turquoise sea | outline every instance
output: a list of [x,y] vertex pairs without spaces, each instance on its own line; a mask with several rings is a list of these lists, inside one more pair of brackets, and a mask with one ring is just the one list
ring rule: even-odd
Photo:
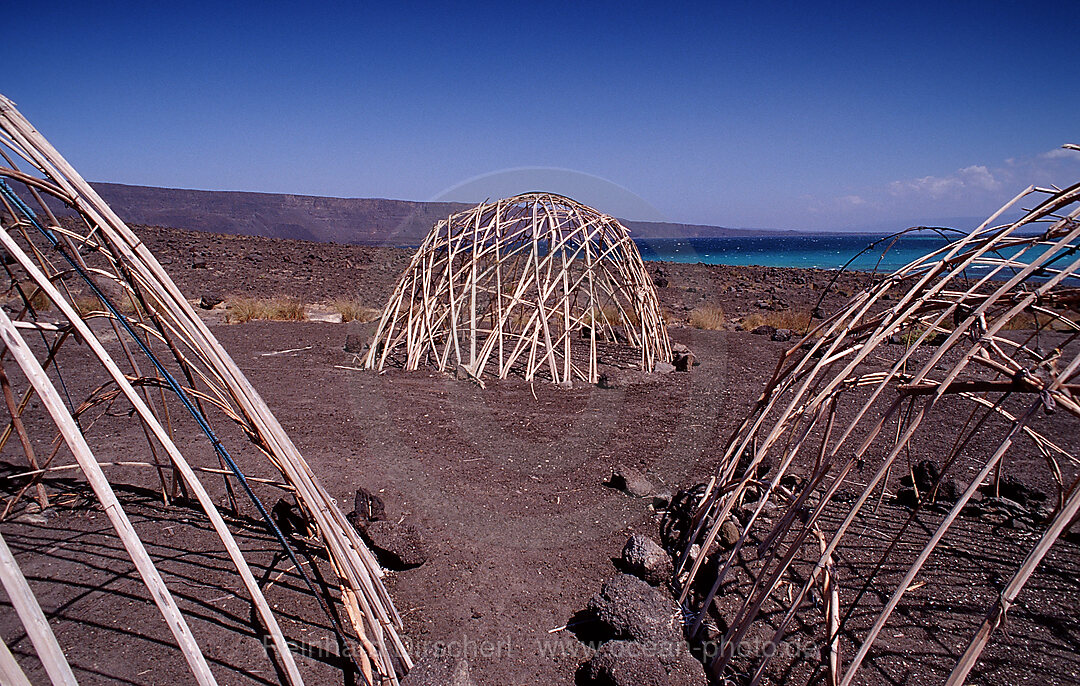
[[838,235],[822,234],[705,238],[663,239],[635,239],[644,260],[692,263],[833,269],[838,269],[855,257],[849,268],[862,271],[891,272],[917,258],[946,244],[946,239],[935,235],[905,236],[894,242],[881,235],[856,234]]

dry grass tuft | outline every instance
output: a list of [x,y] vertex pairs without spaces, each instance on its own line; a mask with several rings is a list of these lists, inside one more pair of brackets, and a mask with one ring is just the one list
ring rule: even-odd
[[[124,315],[135,316],[141,316],[146,314],[146,310],[140,301],[136,299],[129,293],[125,293],[113,301],[118,310]],[[104,308],[99,305],[99,308]]]
[[[1004,331],[1033,331],[1038,329],[1061,330],[1069,330],[1068,325],[1060,321],[1053,321],[1049,315],[1037,315],[1032,312],[1025,311],[1017,314],[1006,322],[999,330]],[[917,322],[904,329],[900,336],[905,345],[913,345],[930,327],[927,323]],[[927,339],[938,344],[951,334],[951,329],[946,329],[939,326],[937,331]],[[997,315],[987,315],[987,324],[993,323]]]
[[803,332],[808,330],[811,325],[811,313],[808,311],[789,309],[770,313],[766,318],[768,324],[779,329],[788,329],[794,332]]
[[523,332],[525,328],[529,323],[534,311],[533,309],[528,309],[523,306],[518,306],[506,317],[507,325],[511,331]]
[[31,305],[35,311],[43,312],[51,310],[52,306],[52,302],[48,295],[41,289],[35,289],[29,299]]
[[599,321],[604,322],[613,327],[628,325],[635,328],[639,325],[640,321],[634,312],[630,312],[624,313],[618,306],[611,304],[595,307],[594,306],[590,321]]
[[303,321],[307,318],[303,304],[298,299],[287,297],[276,297],[269,302],[265,319],[280,321]]
[[1034,330],[1042,326],[1047,326],[1051,324],[1051,316],[1045,315],[1038,317],[1033,313],[1028,311],[1024,311],[1019,313],[1005,323],[1001,330],[1009,331],[1028,330]]
[[255,320],[290,321],[306,321],[306,316],[303,304],[298,299],[285,296],[279,296],[271,299],[259,299],[247,297],[229,298],[228,303],[228,310],[225,321],[239,323]]
[[258,301],[254,298],[242,297],[228,300],[228,311],[226,315],[226,322],[232,322],[241,323],[260,318]]
[[381,311],[378,309],[368,307],[355,298],[339,298],[331,301],[330,306],[333,310],[341,315],[343,322],[357,321],[363,323],[372,321],[380,317]]
[[751,331],[763,325],[771,326],[777,329],[787,329],[797,333],[802,333],[810,329],[812,319],[809,311],[787,309],[780,311],[769,312],[768,314],[752,313],[743,318],[740,324],[745,331]]
[[29,302],[34,311],[40,311],[44,312],[51,309],[52,303],[48,296],[31,281],[27,281],[20,284],[17,290],[14,283],[5,295],[13,299],[13,306],[20,310],[25,306],[24,295]]
[[[91,314],[108,315],[108,310],[95,294],[84,293],[73,293],[70,302],[79,315],[84,317]],[[129,317],[140,317],[146,314],[146,308],[128,292],[124,292],[109,296],[112,304],[122,314]]]
[[766,324],[765,317],[757,312],[744,316],[740,322],[740,325],[744,331],[751,331]]
[[689,324],[694,328],[710,330],[719,330],[723,328],[725,321],[725,317],[723,309],[717,306],[702,306],[691,311],[689,319]]
[[74,295],[71,300],[71,305],[82,318],[94,312],[102,312],[106,310],[97,297],[90,295],[83,295]]

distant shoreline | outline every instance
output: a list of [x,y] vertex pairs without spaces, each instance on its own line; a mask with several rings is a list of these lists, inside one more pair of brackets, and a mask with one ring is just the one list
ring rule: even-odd
[[[213,191],[163,188],[95,182],[94,187],[125,221],[134,225],[172,227],[228,235],[249,236],[375,247],[407,247],[418,245],[436,222],[451,214],[470,208],[469,203],[421,202],[376,198],[339,198],[240,191]],[[812,230],[744,228],[696,224],[621,220],[637,241],[761,239],[827,239],[874,240],[910,229],[900,223],[885,230]],[[954,227],[973,228],[978,225],[977,220],[957,218]],[[57,206],[52,209],[60,215],[67,209]]]
[[[307,240],[344,244],[396,246],[418,244],[437,221],[451,214],[472,208],[473,204],[456,202],[426,202],[379,198],[345,198],[245,191],[219,191],[167,188],[96,182],[92,185],[124,220],[132,224],[179,227],[224,234]],[[774,228],[741,228],[679,222],[659,222],[620,219],[635,238],[649,239],[699,238],[780,237],[819,235],[885,235],[910,228],[901,222],[878,229],[849,231],[837,230],[816,231]],[[972,218],[953,218],[944,222],[960,228],[974,228],[980,220]]]

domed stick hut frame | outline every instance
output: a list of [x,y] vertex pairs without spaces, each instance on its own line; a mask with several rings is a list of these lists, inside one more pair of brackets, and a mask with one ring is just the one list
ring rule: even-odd
[[[948,535],[976,525],[960,517],[979,495],[1000,493],[1011,461],[1042,468],[1039,478],[1056,485],[1048,512],[1031,516],[1036,533],[982,619],[968,627],[971,639],[942,677],[952,686],[963,684],[1021,590],[1080,511],[1080,461],[1074,439],[1080,412],[1080,327],[1075,314],[1080,303],[1080,183],[1065,189],[1029,187],[974,231],[877,281],[785,353],[753,409],[726,443],[719,466],[684,529],[676,571],[690,634],[700,639],[713,600],[724,596],[726,629],[721,630],[709,666],[717,676],[734,670],[755,685],[789,667],[777,663],[783,641],[812,626],[829,684],[854,684],[903,597],[926,584],[915,580]],[[843,559],[850,569],[866,545],[854,532],[876,530],[881,548],[849,594],[837,592],[836,560]],[[953,431],[924,475],[917,478],[913,454],[925,454],[943,438],[929,436],[946,416]],[[716,542],[724,522],[736,521],[739,539],[725,551]],[[768,644],[746,659],[737,649],[748,636],[769,636]],[[1022,201],[1035,202],[1015,221],[994,225],[1004,213],[1016,211]],[[910,484],[908,506],[897,505],[898,485]]]
[[[95,433],[86,417],[126,403],[145,436],[150,461],[122,461],[123,467],[142,466],[154,470],[165,503],[182,491],[198,503],[226,551],[273,646],[260,646],[259,653],[272,658],[286,684],[304,683],[286,637],[232,533],[198,473],[224,475],[229,499],[246,494],[323,609],[342,648],[348,651],[366,684],[398,684],[395,663],[406,671],[413,665],[398,631],[402,624],[382,583],[382,569],[266,405],[142,241],[17,110],[12,102],[0,95],[0,244],[9,281],[8,296],[19,300],[12,316],[0,310],[0,380],[10,421],[0,436],[0,449],[16,436],[28,462],[29,471],[9,477],[26,483],[5,505],[0,521],[30,492],[42,509],[50,505],[44,477],[62,470],[82,471],[177,643],[197,684],[216,684],[208,663],[163,577],[125,512],[105,469],[119,463],[100,461],[97,453],[116,450],[110,438]],[[339,623],[283,534],[254,491],[272,487],[296,497],[314,540],[323,544],[352,632]],[[12,553],[0,537],[0,579],[51,681],[74,684],[73,672]],[[211,424],[220,417],[233,421],[281,475],[281,481],[248,477]],[[27,429],[35,395],[58,432],[52,455],[36,455]],[[200,450],[180,451],[176,434],[178,414],[189,415],[210,445],[199,465]],[[15,684],[27,677],[7,646],[0,643],[0,675]],[[93,389],[81,404],[71,397],[77,387],[60,372],[80,365]],[[67,350],[72,339],[84,344],[89,352]],[[75,464],[65,463],[63,447],[69,449]],[[3,368],[18,368],[25,380]]]
[[366,368],[382,369],[389,359],[399,358],[405,369],[414,370],[424,363],[442,371],[462,372],[478,380],[485,372],[504,379],[513,372],[529,380],[540,377],[562,384],[578,380],[597,383],[600,352],[622,344],[638,349],[638,366],[646,372],[671,359],[671,349],[654,284],[627,229],[615,219],[568,198],[548,193],[529,193],[478,206],[435,223],[394,289],[379,321],[365,363]]

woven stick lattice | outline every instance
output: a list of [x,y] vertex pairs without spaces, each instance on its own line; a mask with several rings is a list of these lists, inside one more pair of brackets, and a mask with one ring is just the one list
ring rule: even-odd
[[[97,456],[111,446],[78,418],[89,408],[127,402],[134,420],[140,422],[165,500],[182,489],[198,502],[229,556],[272,643],[282,678],[292,685],[304,682],[282,631],[238,545],[197,472],[227,474],[230,496],[234,488],[246,494],[312,591],[318,590],[297,560],[290,543],[265,510],[253,489],[266,479],[249,480],[211,424],[222,418],[235,422],[280,473],[282,486],[295,496],[323,546],[336,576],[346,614],[330,610],[321,592],[315,594],[366,683],[397,684],[395,664],[406,670],[412,665],[398,632],[401,624],[381,580],[383,572],[266,405],[145,246],[65,160],[5,98],[0,98],[0,236],[15,314],[0,313],[0,371],[9,423],[0,440],[0,449],[16,434],[30,466],[25,493],[32,485],[41,505],[48,504],[41,478],[52,470],[74,468],[33,453],[23,420],[40,401],[81,472],[85,475],[184,655],[197,683],[214,684],[215,678],[170,591],[124,511]],[[71,671],[12,555],[0,558],[0,577],[49,676],[58,683],[72,683]],[[204,453],[215,469],[177,447],[176,417],[188,414],[211,448]],[[90,364],[97,389],[82,402],[72,398],[59,370]],[[6,647],[0,651],[0,672],[19,682],[25,676]],[[85,344],[90,353],[68,350],[73,339]],[[351,619],[349,629],[337,622],[338,615]]]
[[[1036,531],[993,597],[984,619],[968,622],[968,645],[953,654],[941,677],[949,684],[962,684],[1032,574],[1080,511],[1080,463],[1076,448],[1080,355],[1077,309],[1080,304],[1080,184],[1064,188],[1029,188],[971,233],[879,280],[783,355],[757,404],[726,443],[720,465],[683,529],[677,570],[690,633],[703,640],[711,611],[723,606],[724,627],[712,638],[710,667],[717,676],[752,685],[795,674],[780,644],[800,632],[815,631],[815,645],[824,646],[817,678],[846,686],[859,681],[859,668],[898,649],[886,646],[877,652],[903,598],[928,584],[917,579],[935,554],[946,554],[942,541],[982,527],[978,513],[997,506]],[[1011,484],[1009,470],[1022,462],[1027,477],[1055,488],[1045,507],[1023,508],[1001,495]],[[737,524],[739,539],[725,551],[716,542],[725,521]],[[946,563],[950,580],[969,593],[979,583]],[[1000,216],[1016,212],[1026,200],[1035,204],[1016,221],[995,225]],[[766,639],[759,651],[739,651],[750,636]],[[946,547],[981,545],[967,540]]]
[[645,372],[671,359],[671,349],[654,285],[626,228],[613,218],[570,199],[547,193],[531,193],[477,206],[437,223],[415,254],[388,301],[364,364],[380,370],[391,359],[414,371],[422,364],[479,378],[486,373],[505,379],[511,372],[527,379],[544,378],[563,385],[578,380],[596,384],[600,357],[619,343],[639,349],[638,363]]

